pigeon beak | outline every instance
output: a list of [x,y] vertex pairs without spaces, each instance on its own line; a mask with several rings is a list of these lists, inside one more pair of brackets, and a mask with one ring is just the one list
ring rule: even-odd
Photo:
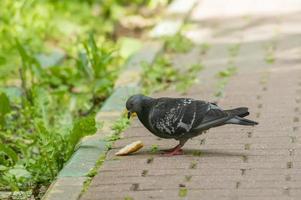
[[132,111],[128,111],[127,117],[128,117],[129,120],[130,118],[132,113],[130,112]]

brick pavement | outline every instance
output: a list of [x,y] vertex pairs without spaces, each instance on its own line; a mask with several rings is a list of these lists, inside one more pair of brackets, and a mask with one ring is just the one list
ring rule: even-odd
[[[188,141],[184,148],[185,156],[163,157],[157,152],[151,152],[152,145],[157,145],[159,149],[165,149],[176,145],[176,141],[159,139],[148,132],[137,120],[133,122],[132,127],[124,132],[123,138],[115,143],[113,149],[108,152],[107,159],[93,180],[87,192],[82,196],[82,200],[118,199],[191,199],[271,200],[301,199],[301,137],[300,133],[301,75],[300,57],[301,51],[301,13],[297,8],[298,4],[300,9],[301,2],[292,0],[288,1],[260,1],[234,0],[228,1],[204,0],[199,2],[190,18],[190,23],[194,24],[193,29],[188,30],[185,34],[193,39],[196,44],[209,43],[211,47],[205,55],[200,52],[200,46],[196,46],[190,53],[173,56],[174,63],[180,63],[185,67],[185,60],[192,62],[202,62],[206,68],[199,75],[200,82],[192,87],[186,95],[195,98],[218,101],[219,105],[228,108],[239,106],[249,106],[251,113],[250,118],[261,122],[257,127],[246,127],[229,125],[213,129],[203,135]],[[214,76],[218,71],[230,65],[235,65],[238,69],[237,74],[229,78],[224,90],[224,96],[220,98],[214,96],[219,80]],[[127,144],[137,140],[142,140],[146,146],[140,151],[132,155],[118,158],[113,155],[117,150]],[[181,96],[173,91],[165,91],[155,96]],[[229,49],[235,45],[240,47],[237,55],[233,55]],[[266,61],[271,58],[275,61]],[[217,7],[218,12],[213,12]]]

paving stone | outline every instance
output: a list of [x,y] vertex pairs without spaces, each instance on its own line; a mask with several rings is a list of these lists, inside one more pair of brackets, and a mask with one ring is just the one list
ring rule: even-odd
[[[128,197],[134,199],[199,199],[256,200],[272,200],[301,199],[301,137],[299,133],[301,126],[300,110],[301,96],[301,70],[300,65],[301,40],[298,36],[301,32],[297,25],[301,18],[298,6],[300,2],[290,0],[285,2],[280,0],[274,1],[268,0],[263,2],[247,0],[237,0],[224,2],[213,0],[204,0],[198,2],[189,20],[193,24],[192,28],[183,32],[197,45],[190,52],[183,54],[175,54],[171,56],[172,61],[177,69],[181,69],[194,63],[201,63],[206,67],[198,75],[199,82],[192,86],[185,95],[190,97],[212,101],[217,101],[219,105],[229,109],[238,106],[248,106],[251,113],[248,118],[258,121],[259,125],[252,127],[246,127],[229,125],[213,129],[200,136],[188,141],[184,148],[184,155],[172,157],[163,157],[157,152],[151,152],[152,145],[157,145],[159,149],[171,147],[178,142],[171,140],[160,140],[152,135],[135,119],[131,128],[121,135],[125,138],[113,144],[113,148],[108,154],[107,159],[92,182],[88,192],[83,195],[82,199],[124,199]],[[134,155],[117,158],[113,155],[118,149],[135,140],[142,140],[146,146]],[[237,66],[237,73],[227,78],[227,82],[223,89],[224,95],[219,97],[215,96],[221,79],[215,74],[232,66]],[[173,90],[159,92],[153,96],[171,96],[178,97],[182,95]],[[206,53],[202,54],[198,49],[204,43],[208,43],[210,47]],[[275,58],[275,62],[267,62],[267,55],[273,46],[272,53]],[[179,188],[184,188],[187,193],[184,197],[179,197]],[[176,27],[180,22],[175,20],[171,23]],[[169,31],[163,26],[163,32]],[[234,55],[235,47],[239,51]]]

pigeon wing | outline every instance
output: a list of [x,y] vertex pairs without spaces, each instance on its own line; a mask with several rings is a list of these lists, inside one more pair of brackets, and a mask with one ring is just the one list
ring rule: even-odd
[[179,98],[175,99],[169,98],[161,98],[156,100],[157,102],[150,113],[149,122],[156,133],[159,137],[172,138],[177,138],[186,133],[191,131],[195,122],[201,115],[196,112],[202,110],[204,115],[208,108],[208,103],[203,101],[196,101],[192,99],[184,98]]
[[202,112],[202,116],[198,118],[193,125],[191,132],[195,132],[198,133],[202,131],[206,130],[213,127],[219,126],[223,124],[233,116],[223,110],[213,103],[209,103],[208,107],[206,112]]

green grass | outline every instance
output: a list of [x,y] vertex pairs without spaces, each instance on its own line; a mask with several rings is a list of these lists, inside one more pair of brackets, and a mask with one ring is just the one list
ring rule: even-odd
[[178,196],[181,197],[186,197],[188,192],[188,189],[186,188],[180,188],[179,191]]
[[234,75],[235,75],[237,71],[237,67],[235,66],[230,66],[225,69],[220,71],[216,74],[216,77],[219,79],[217,83],[217,89],[214,95],[217,97],[222,97],[224,94],[224,88],[228,82],[229,78]]
[[151,65],[147,64],[143,64],[142,82],[144,91],[144,93],[151,93],[168,88],[169,84],[174,82],[177,80],[178,72],[173,68],[172,64],[167,56],[162,56],[157,58],[155,62]]
[[[137,0],[129,2],[121,0],[100,1],[96,0],[79,1],[23,0],[14,1],[8,0],[2,0],[0,8],[1,25],[0,30],[0,166],[0,191],[20,191],[33,194],[32,198],[37,197],[34,191],[39,191],[40,187],[48,186],[62,168],[73,152],[76,145],[84,136],[94,134],[98,125],[94,119],[96,112],[113,90],[114,83],[124,61],[131,53],[139,48],[139,44],[129,52],[123,51],[121,57],[119,51],[121,44],[130,42],[119,42],[116,36],[116,23],[124,16],[137,13],[140,6],[151,6],[155,3],[151,0]],[[115,136],[110,139],[115,141],[120,133],[129,123],[122,119],[114,125]],[[45,63],[48,57],[52,61],[60,56],[59,61],[46,66]]]
[[[130,124],[130,121],[125,117],[127,116],[123,116],[113,124],[112,129],[114,132],[112,135],[106,138],[107,143],[106,146],[106,152],[112,148],[112,146],[113,142],[119,139],[120,139],[120,133],[124,131]],[[93,177],[97,174],[98,170],[105,160],[106,158],[106,153],[105,153],[101,155],[100,156],[94,168],[90,170],[88,174],[87,175],[87,179],[84,183],[84,184],[81,194],[85,193],[88,189]],[[118,160],[118,158],[113,158],[116,160]]]
[[225,78],[233,76],[237,71],[237,67],[235,66],[232,66],[228,67],[224,70],[222,70],[217,73],[217,77],[220,78]]
[[240,44],[236,44],[231,46],[228,48],[229,55],[232,57],[236,57],[238,55],[240,48]]
[[235,65],[235,61],[240,49],[240,45],[239,43],[229,46],[228,51],[229,56],[228,61],[228,67],[225,69],[221,70],[215,74],[218,79],[215,93],[214,92],[215,97],[222,97],[224,94],[224,89],[229,80],[230,77],[236,74],[238,69]]
[[178,77],[176,87],[177,91],[184,93],[195,83],[197,82],[197,77],[199,72],[204,69],[204,66],[201,64],[193,64],[189,66],[185,72],[178,75]]
[[92,179],[97,173],[98,170],[105,160],[106,156],[105,152],[104,154],[100,155],[100,156],[97,162],[96,163],[95,167],[89,171],[88,175],[87,173],[87,178],[84,183],[81,194],[85,193],[88,189],[91,183]]
[[155,62],[151,65],[147,65],[145,64],[141,66],[143,66],[142,81],[144,92],[147,94],[166,89],[172,86],[177,90],[183,93],[187,91],[192,84],[196,82],[198,73],[200,71],[204,68],[202,64],[193,64],[187,67],[186,71],[180,71],[172,66],[172,64],[167,55],[160,56],[162,57],[157,58]]
[[270,53],[266,55],[265,58],[265,62],[269,64],[273,64],[275,61],[275,57],[273,53]]
[[200,45],[200,48],[201,54],[206,54],[211,47],[211,45],[207,43],[204,43]]
[[197,150],[193,152],[193,156],[195,156],[200,157],[202,154],[202,152],[198,150]]
[[127,116],[124,115],[124,116],[120,118],[120,119],[116,121],[112,127],[112,131],[113,130],[115,134],[119,134],[125,130],[125,129],[129,127],[130,123],[130,121],[127,117]]
[[166,49],[168,52],[179,53],[185,53],[192,49],[193,45],[194,46],[192,42],[186,37],[180,33],[177,34],[169,37],[165,37],[165,44]]
[[151,152],[153,153],[157,153],[159,151],[158,146],[159,145],[153,144],[151,147]]
[[113,142],[120,139],[120,134],[130,126],[130,120],[126,118],[128,117],[124,115],[114,123],[112,127],[113,133],[105,139],[107,142],[106,147],[109,151],[112,147]]
[[271,43],[269,44],[264,47],[265,49],[265,55],[264,59],[266,63],[271,64],[273,64],[274,63],[276,59],[275,56],[276,45],[275,43]]

